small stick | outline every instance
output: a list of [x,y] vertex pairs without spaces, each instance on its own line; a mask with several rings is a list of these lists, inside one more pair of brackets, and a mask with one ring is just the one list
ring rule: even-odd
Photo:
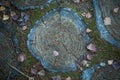
[[28,80],[33,80],[35,79],[25,74],[19,70],[15,67],[10,64],[8,64],[11,68],[15,70],[24,76],[28,78],[30,79]]

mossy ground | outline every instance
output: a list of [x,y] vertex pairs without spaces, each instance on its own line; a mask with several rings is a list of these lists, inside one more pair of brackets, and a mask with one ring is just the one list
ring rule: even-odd
[[[94,10],[90,8],[88,11],[90,11],[92,14],[92,18],[88,19],[84,17],[81,16],[82,10],[78,11],[77,9],[78,4],[76,4],[64,2],[61,6],[68,7],[72,8],[74,11],[78,13],[78,15],[82,17],[84,21],[87,25],[92,31],[89,35],[91,37],[92,41],[92,43],[94,43],[97,49],[97,53],[96,51],[94,58],[90,61],[90,66],[91,66],[102,61],[105,61],[111,59],[117,60],[120,59],[120,50],[114,47],[102,39],[100,38],[99,31],[97,30],[95,18],[94,14]],[[53,9],[58,7],[59,6],[55,3],[54,3],[49,6],[50,7],[45,7],[45,8],[41,10],[37,9],[28,11],[25,12],[29,13],[30,17],[30,19],[28,29],[27,31],[18,31],[18,34],[17,35],[20,41],[20,46],[23,53],[27,55],[27,59],[26,60],[23,64],[22,67],[22,71],[27,74],[30,75],[29,73],[30,67],[31,67],[37,63],[39,62],[34,58],[33,58],[28,50],[26,45],[27,37],[28,34],[30,30],[33,26],[36,20],[40,19],[44,14],[45,16],[45,13]],[[63,80],[67,77],[70,76],[71,76],[73,80],[80,80],[80,76],[81,74],[80,70],[77,70],[77,71],[66,73],[54,73],[46,71],[46,73],[45,77],[42,77],[38,80],[50,80],[51,76],[57,75],[61,75]],[[40,67],[41,69],[43,68],[41,67]]]

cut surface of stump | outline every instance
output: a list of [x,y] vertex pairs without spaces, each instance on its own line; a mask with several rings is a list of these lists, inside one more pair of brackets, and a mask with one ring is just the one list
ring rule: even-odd
[[82,56],[85,54],[86,54],[86,49],[85,47],[88,42],[89,42],[89,38],[87,34],[86,33],[86,26],[80,17],[70,9],[68,8],[60,8],[62,9],[57,9],[53,10],[48,13],[42,18],[36,22],[35,26],[33,27],[28,35],[28,39],[27,43],[29,50],[35,58],[36,58],[40,61],[44,68],[46,68],[50,71],[57,72],[61,71],[64,72],[72,71],[76,70],[76,61]]

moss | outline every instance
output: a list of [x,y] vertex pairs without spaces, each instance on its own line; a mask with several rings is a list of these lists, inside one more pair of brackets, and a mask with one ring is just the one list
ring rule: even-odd
[[46,12],[48,12],[53,9],[56,8],[57,8],[57,4],[55,3],[53,4],[52,4],[49,6],[48,6],[41,10],[40,9],[36,9],[32,11],[31,10],[30,16],[31,24],[33,25],[34,24],[36,20],[40,19],[42,16],[46,14]]

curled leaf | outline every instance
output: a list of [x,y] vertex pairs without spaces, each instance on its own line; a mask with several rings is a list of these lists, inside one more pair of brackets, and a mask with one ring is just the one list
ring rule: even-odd
[[90,60],[94,57],[93,56],[92,54],[87,54],[87,59]]
[[113,12],[117,13],[119,9],[119,7],[116,8],[115,9],[114,7]]
[[91,13],[89,12],[87,13],[86,13],[85,17],[89,19],[90,18],[92,17]]
[[84,12],[81,14],[84,18],[86,15],[86,13]]
[[26,60],[26,55],[24,54],[19,54],[18,59],[19,62],[22,62]]
[[92,52],[96,52],[96,48],[94,44],[90,43],[91,44],[87,45],[87,49],[91,51]]

